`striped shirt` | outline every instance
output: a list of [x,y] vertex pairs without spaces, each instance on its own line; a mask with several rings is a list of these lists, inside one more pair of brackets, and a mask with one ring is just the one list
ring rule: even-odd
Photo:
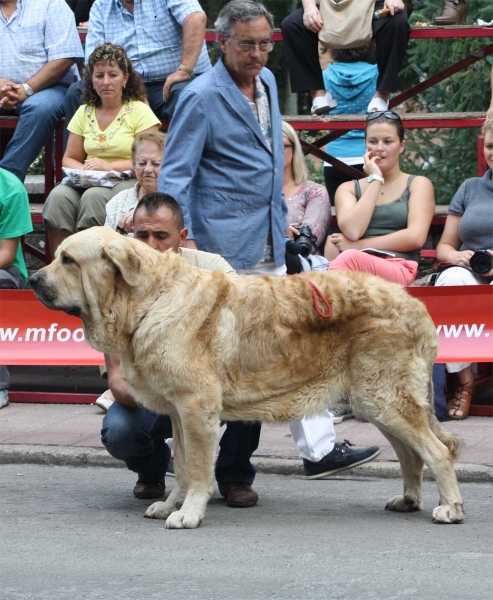
[[[50,61],[69,58],[76,60],[83,58],[83,51],[72,12],[64,0],[18,0],[16,10],[6,21],[0,13],[0,77],[19,83],[26,82]],[[78,69],[74,63],[60,82],[67,85],[79,79]]]
[[[183,22],[188,15],[197,12],[203,12],[199,3],[195,0],[135,0],[133,14],[126,9],[120,0],[96,0],[90,11],[90,22],[85,48],[86,62],[95,48],[104,43],[112,43],[122,46],[126,51],[135,68],[142,76],[145,82],[163,81],[180,66],[183,44]],[[202,49],[194,69],[194,74],[199,74],[209,69],[211,65],[204,40]]]

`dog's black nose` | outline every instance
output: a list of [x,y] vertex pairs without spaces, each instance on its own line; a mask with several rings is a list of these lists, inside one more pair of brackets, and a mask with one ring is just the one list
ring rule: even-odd
[[39,274],[35,273],[29,277],[29,282],[32,287],[35,288],[41,278],[41,277]]

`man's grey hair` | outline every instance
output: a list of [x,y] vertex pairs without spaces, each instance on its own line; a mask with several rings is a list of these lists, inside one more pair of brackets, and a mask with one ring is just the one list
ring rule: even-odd
[[272,32],[274,25],[274,20],[272,14],[259,2],[252,0],[232,0],[225,5],[221,10],[214,24],[217,37],[221,35],[228,39],[232,37],[234,24],[238,21],[243,23],[247,23],[260,18],[264,16],[268,21]]

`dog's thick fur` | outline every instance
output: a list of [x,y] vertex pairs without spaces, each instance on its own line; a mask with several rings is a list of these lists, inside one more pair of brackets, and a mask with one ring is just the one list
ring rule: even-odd
[[[424,462],[434,475],[440,492],[440,504],[433,512],[433,520],[440,523],[463,522],[463,507],[453,467],[459,444],[455,437],[441,428],[434,415],[431,376],[438,345],[435,327],[424,306],[399,286],[360,272],[329,272],[290,277],[228,277],[218,271],[208,272],[192,267],[171,250],[162,255],[138,241],[125,238],[106,228],[98,227],[70,236],[60,247],[54,261],[31,278],[37,297],[50,308],[81,316],[87,341],[98,351],[120,354],[123,372],[135,397],[149,410],[171,415],[175,444],[176,485],[167,500],[150,505],[145,516],[164,519],[168,528],[196,528],[201,522],[212,491],[214,454],[220,419],[239,420],[284,421],[317,413],[336,404],[343,397],[349,397],[356,411],[380,430],[392,444],[401,464],[404,480],[404,493],[387,501],[386,509],[405,512],[419,510],[422,502],[422,474]],[[332,317],[323,320],[315,310],[309,280],[316,284],[333,307]]]

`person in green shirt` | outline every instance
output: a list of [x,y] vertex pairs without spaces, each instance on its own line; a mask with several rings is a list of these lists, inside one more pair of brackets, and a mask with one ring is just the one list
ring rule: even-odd
[[[20,243],[20,237],[32,231],[32,224],[30,214],[28,196],[23,183],[14,175],[0,167],[0,289],[17,289],[24,286],[27,280],[27,271]],[[9,375],[7,367],[0,365],[0,409],[9,403],[8,395]]]

